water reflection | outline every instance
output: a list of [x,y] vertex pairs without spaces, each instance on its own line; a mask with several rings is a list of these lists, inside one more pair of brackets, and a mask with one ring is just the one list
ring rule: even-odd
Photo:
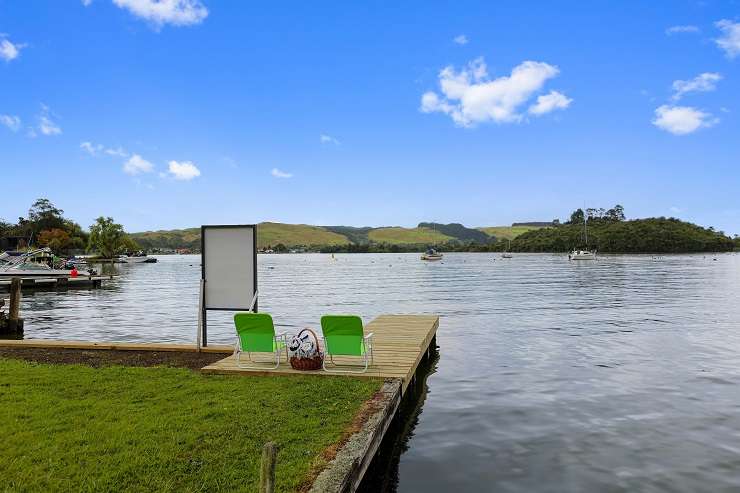
[[429,376],[436,372],[439,359],[439,347],[435,345],[429,355],[419,366],[417,370],[416,382],[408,388],[395,417],[388,428],[385,437],[372,462],[358,491],[362,493],[389,493],[396,492],[399,484],[399,468],[401,456],[408,450],[421,414],[429,391],[427,381]]

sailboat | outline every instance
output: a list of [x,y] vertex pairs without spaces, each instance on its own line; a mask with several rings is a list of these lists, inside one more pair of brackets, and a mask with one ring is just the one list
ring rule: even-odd
[[[443,254],[430,247],[426,251],[426,252],[421,255],[420,259],[424,261],[437,261],[442,260]],[[436,226],[434,222],[432,224],[432,230],[436,233]]]
[[584,212],[584,225],[585,249],[576,249],[574,248],[568,256],[569,260],[596,260],[596,250],[587,250],[588,246],[587,218]]
[[430,247],[425,253],[421,255],[421,260],[428,261],[435,261],[442,260],[443,256],[443,254],[438,252]]
[[510,252],[510,247],[511,241],[509,238],[507,249],[502,253],[501,257],[504,258],[513,258],[513,256]]

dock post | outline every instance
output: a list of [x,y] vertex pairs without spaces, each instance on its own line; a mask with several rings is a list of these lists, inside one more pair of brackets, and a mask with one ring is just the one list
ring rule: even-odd
[[274,493],[275,489],[275,471],[277,451],[277,445],[273,442],[269,442],[264,445],[263,449],[260,472],[260,480],[259,493]]
[[12,333],[23,332],[23,321],[20,317],[21,286],[22,282],[20,278],[15,277],[11,279],[10,292],[10,301],[8,319],[8,331]]

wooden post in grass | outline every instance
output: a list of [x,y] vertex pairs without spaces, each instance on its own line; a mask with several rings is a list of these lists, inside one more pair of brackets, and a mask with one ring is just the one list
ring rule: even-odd
[[277,445],[273,442],[269,442],[264,445],[263,449],[260,472],[260,482],[259,493],[273,493],[275,490],[275,473],[277,450]]

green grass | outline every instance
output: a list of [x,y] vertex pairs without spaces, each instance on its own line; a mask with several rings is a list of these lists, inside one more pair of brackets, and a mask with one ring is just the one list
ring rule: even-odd
[[184,369],[111,367],[97,369],[73,365],[44,365],[0,358],[0,465],[0,491],[256,491],[262,445],[270,440],[278,442],[277,491],[293,491],[307,479],[311,466],[321,463],[320,453],[339,439],[363,403],[380,387],[380,381],[337,377],[270,377],[206,376]]
[[520,235],[529,231],[536,230],[542,228],[535,226],[499,226],[495,227],[486,227],[476,228],[491,236],[494,236],[498,239],[513,239]]
[[377,243],[400,244],[418,244],[443,243],[452,240],[453,238],[430,228],[413,228],[391,227],[372,229],[368,234],[369,240]]
[[287,224],[264,222],[258,225],[258,247],[263,248],[281,243],[289,247],[299,245],[309,246],[312,245],[345,245],[351,242],[346,236],[315,226]]

